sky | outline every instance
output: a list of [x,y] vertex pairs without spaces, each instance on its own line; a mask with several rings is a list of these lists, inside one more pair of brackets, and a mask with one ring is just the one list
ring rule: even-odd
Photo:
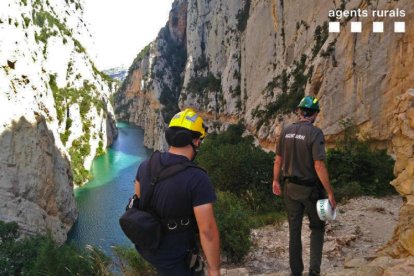
[[84,0],[84,15],[87,22],[94,41],[94,49],[88,49],[89,53],[94,59],[98,69],[103,70],[121,66],[129,68],[139,51],[156,38],[159,31],[166,24],[173,0]]

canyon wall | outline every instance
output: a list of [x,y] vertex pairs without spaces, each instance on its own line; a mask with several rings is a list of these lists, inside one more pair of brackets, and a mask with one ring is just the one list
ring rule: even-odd
[[[207,0],[182,0],[174,2],[168,23],[158,36],[136,59],[130,68],[129,75],[116,96],[117,116],[145,128],[145,145],[151,148],[161,149],[166,147],[163,135],[166,123],[179,108],[192,107],[200,111],[210,128],[219,131],[225,129],[229,124],[241,121],[264,149],[273,150],[281,130],[285,124],[295,120],[294,109],[304,95],[314,95],[320,99],[321,110],[316,123],[325,133],[329,146],[334,145],[336,139],[343,131],[343,121],[353,121],[360,137],[374,141],[377,146],[386,149],[396,160],[395,171],[396,179],[391,183],[405,199],[393,240],[381,251],[386,254],[401,256],[414,253],[414,173],[413,169],[414,111],[413,91],[414,87],[414,2],[409,0],[390,1],[344,0],[292,0],[288,1],[280,0]],[[329,10],[359,10],[367,10],[369,16],[356,16],[339,18],[329,17]],[[371,17],[373,10],[405,10],[405,17]],[[339,21],[340,33],[328,33],[329,21]],[[373,33],[373,21],[384,22],[383,33]],[[361,33],[351,33],[351,22],[362,22]],[[405,22],[405,33],[394,32],[394,22]],[[165,51],[173,45],[174,51]],[[179,57],[179,62],[171,57]],[[181,63],[183,53],[185,62]]]
[[115,89],[115,84],[97,69],[88,54],[84,45],[91,43],[91,37],[83,18],[83,5],[81,1],[4,0],[0,2],[0,177],[0,221],[17,221],[23,234],[46,233],[50,231],[55,240],[62,244],[66,239],[66,235],[78,216],[73,191],[74,185],[81,185],[88,179],[90,166],[94,157],[104,151],[107,145],[111,144],[117,133],[114,113],[110,102],[110,98]]

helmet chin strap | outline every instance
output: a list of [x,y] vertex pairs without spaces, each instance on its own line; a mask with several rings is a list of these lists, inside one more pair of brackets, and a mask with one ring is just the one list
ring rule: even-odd
[[316,113],[312,115],[307,117],[303,116],[300,117],[302,117],[301,121],[305,121],[307,122],[314,123],[316,119],[317,113]]
[[190,160],[193,161],[194,161],[198,153],[199,147],[200,146],[196,147],[192,141],[190,145],[192,146],[194,153],[194,155],[192,159]]

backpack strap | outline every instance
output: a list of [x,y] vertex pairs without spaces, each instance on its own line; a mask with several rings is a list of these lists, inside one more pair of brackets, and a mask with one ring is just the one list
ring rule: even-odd
[[144,199],[141,195],[140,205],[140,209],[144,210],[146,209],[150,209],[151,201],[156,184],[163,180],[174,176],[180,172],[190,167],[198,168],[199,169],[205,171],[205,170],[199,167],[190,160],[186,160],[172,165],[164,166],[161,163],[161,152],[155,151],[151,156],[149,162],[148,168],[149,174],[151,181],[150,185],[148,186],[148,190]]

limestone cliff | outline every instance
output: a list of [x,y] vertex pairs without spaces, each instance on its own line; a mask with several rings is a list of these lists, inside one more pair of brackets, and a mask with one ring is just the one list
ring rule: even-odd
[[[353,120],[357,126],[361,137],[369,138],[388,151],[396,160],[395,170],[396,178],[392,184],[406,199],[401,214],[401,218],[393,239],[384,251],[397,256],[414,253],[414,233],[413,229],[414,203],[413,141],[414,137],[413,112],[414,101],[411,90],[414,85],[414,2],[409,0],[390,1],[342,0],[289,0],[207,0],[174,1],[169,22],[149,48],[140,54],[131,66],[129,75],[118,95],[118,115],[145,128],[145,145],[154,148],[163,148],[162,129],[174,109],[191,106],[203,113],[211,128],[219,130],[234,122],[243,121],[247,128],[258,140],[262,147],[273,150],[282,126],[295,118],[292,111],[303,95],[312,94],[320,98],[322,110],[318,118],[317,125],[322,128],[331,144],[342,130],[340,122],[347,119]],[[373,10],[405,10],[405,17],[361,17],[329,18],[329,10],[349,10],[353,9],[367,10],[370,15]],[[175,66],[167,62],[165,33],[182,35],[170,35],[173,47],[181,47],[186,56],[185,66]],[[340,21],[340,33],[328,33],[328,21]],[[374,21],[384,21],[384,33],[374,33],[371,26]],[[353,21],[362,21],[362,32],[352,34],[349,27]],[[395,33],[393,27],[398,20],[406,22],[405,33]],[[175,81],[178,85],[173,90],[171,85]]]
[[0,105],[1,109],[0,122],[0,220],[9,221],[17,221],[25,234],[51,232],[54,238],[61,243],[66,240],[66,234],[76,219],[77,215],[73,191],[74,183],[81,184],[87,179],[92,160],[97,153],[102,152],[117,134],[113,112],[109,99],[115,87],[106,76],[98,71],[89,57],[83,45],[90,43],[90,35],[83,20],[82,2],[71,0],[42,1],[36,0],[0,0]]
[[169,20],[165,27],[161,29],[156,40],[144,48],[138,55],[129,69],[128,75],[117,95],[115,105],[117,116],[120,120],[132,122],[145,129],[144,143],[147,147],[154,148],[163,148],[165,145],[165,139],[163,133],[165,127],[165,123],[174,113],[178,111],[177,103],[181,91],[183,79],[183,72],[187,56],[186,51],[187,2],[186,0],[174,1]]

